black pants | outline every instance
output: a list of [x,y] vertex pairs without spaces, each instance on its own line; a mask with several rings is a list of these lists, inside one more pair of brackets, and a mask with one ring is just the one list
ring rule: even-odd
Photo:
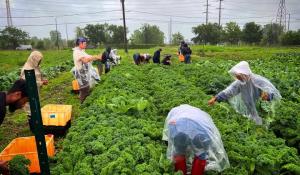
[[89,94],[90,93],[90,89],[89,84],[88,86],[81,88],[80,87],[79,94],[80,98],[80,102],[83,103],[86,98]]
[[99,76],[101,76],[103,72],[103,65],[104,64],[100,63],[97,65]]

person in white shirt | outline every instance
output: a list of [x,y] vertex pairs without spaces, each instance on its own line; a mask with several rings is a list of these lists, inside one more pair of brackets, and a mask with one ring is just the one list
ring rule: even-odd
[[85,52],[85,49],[87,45],[87,41],[85,38],[81,37],[79,37],[76,41],[76,46],[77,47],[73,48],[73,57],[75,68],[75,76],[78,82],[80,87],[79,92],[80,100],[82,104],[86,98],[89,94],[90,88],[89,82],[91,77],[89,74],[90,72],[89,70],[92,65],[91,64],[92,61],[97,60],[101,60],[101,55],[93,55],[95,56],[90,55]]

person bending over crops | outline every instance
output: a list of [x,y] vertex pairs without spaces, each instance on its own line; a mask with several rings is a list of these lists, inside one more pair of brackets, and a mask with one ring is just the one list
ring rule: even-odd
[[101,56],[99,55],[91,56],[93,55],[88,55],[85,51],[85,49],[87,45],[87,41],[84,37],[79,37],[76,41],[76,46],[73,50],[73,57],[75,68],[75,76],[80,86],[79,93],[81,103],[83,103],[87,96],[89,95],[90,87],[89,83],[91,78],[90,72],[91,66],[91,62],[95,60],[101,60]]
[[[4,92],[0,92],[0,126],[3,122],[6,114],[6,106],[9,106],[9,110],[10,112],[14,112],[17,109],[24,107],[25,103],[28,102],[28,96],[26,90],[26,84],[25,80],[20,79],[20,80],[15,81],[13,85],[10,90],[6,93]],[[0,174],[5,175],[9,175],[8,163],[9,162],[0,160]]]
[[[38,92],[40,92],[41,87],[48,84],[48,80],[44,78],[42,73],[40,69],[40,65],[43,59],[43,56],[41,52],[37,51],[33,51],[29,56],[21,71],[20,78],[21,79],[25,80],[25,70],[31,70],[33,69],[35,73],[36,81]],[[32,130],[32,126],[33,124],[31,119],[31,115],[30,106],[28,102],[24,105],[24,108],[23,108],[26,113],[28,117],[28,122],[31,130]]]
[[110,57],[112,61],[111,61],[113,66],[121,64],[120,63],[121,59],[122,59],[120,55],[117,55],[117,49],[112,49],[110,52],[109,57]]
[[152,58],[150,54],[149,53],[145,53],[141,55],[142,57],[142,63],[146,64],[149,63],[151,58]]
[[225,149],[224,149],[220,134],[209,114],[203,111],[198,108],[185,104],[171,109],[165,121],[165,124],[163,132],[163,140],[168,141],[167,157],[173,161],[175,165],[175,171],[181,171],[185,175],[187,174],[187,161],[192,165],[191,170],[191,175],[203,175],[205,170],[214,170],[220,172],[229,167],[229,161]]
[[4,92],[0,92],[0,125],[1,125],[3,121],[6,114],[6,106],[9,106],[9,110],[10,112],[14,112],[17,109],[19,109],[23,107],[28,100],[28,98],[26,90],[26,85],[25,80],[16,80],[10,90],[6,93]]
[[165,55],[163,61],[162,59],[162,64],[165,65],[171,65],[171,55]]
[[102,75],[103,71],[103,64],[105,67],[105,73],[108,73],[110,70],[110,58],[111,60],[110,56],[111,48],[109,47],[108,46],[104,52],[103,52],[101,57],[102,57],[101,61],[97,60],[96,62],[98,63],[98,71],[100,76]]
[[139,53],[135,53],[133,56],[133,58],[134,64],[138,65],[141,64],[142,58],[141,54]]
[[30,70],[34,69],[35,73],[36,81],[38,89],[39,90],[43,85],[47,85],[48,84],[48,80],[44,78],[40,69],[40,65],[42,61],[43,57],[42,53],[38,51],[33,51],[28,58],[21,71],[20,78],[24,80],[25,80],[25,71],[23,70]]
[[275,102],[281,99],[280,93],[271,82],[267,79],[259,75],[253,74],[249,66],[248,62],[242,61],[230,69],[229,73],[237,79],[228,87],[209,100],[209,105],[213,105],[216,101],[220,102],[221,101],[229,100],[229,101],[233,106],[236,111],[255,121],[257,125],[262,125],[262,121],[261,116],[260,118],[256,109],[256,101],[260,98],[265,101],[271,101]]

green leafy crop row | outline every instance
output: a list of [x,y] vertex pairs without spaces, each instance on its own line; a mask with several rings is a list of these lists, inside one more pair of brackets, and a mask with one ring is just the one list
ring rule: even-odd
[[[222,136],[222,139],[230,161],[231,167],[221,173],[226,175],[253,174],[265,175],[272,174],[300,174],[300,160],[296,149],[286,146],[284,140],[276,137],[272,131],[256,125],[251,121],[238,114],[226,103],[220,103],[210,108],[207,103],[211,96],[226,87],[232,80],[227,74],[227,70],[237,62],[222,60],[214,60],[212,61],[199,61],[190,65],[175,64],[169,67],[150,64],[138,66],[123,64],[111,71],[94,90],[83,106],[79,116],[73,123],[63,143],[63,148],[54,159],[51,174],[69,175],[73,174],[80,175],[99,174],[103,175],[118,174],[174,174],[172,163],[165,158],[167,144],[161,140],[164,121],[170,109],[181,104],[190,104],[200,108],[211,115]],[[288,110],[279,115],[288,115]],[[259,64],[261,60],[257,60],[254,64]],[[216,174],[216,172],[208,172],[208,174]]]

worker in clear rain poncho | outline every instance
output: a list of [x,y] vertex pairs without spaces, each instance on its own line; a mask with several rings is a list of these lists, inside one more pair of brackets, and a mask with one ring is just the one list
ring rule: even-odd
[[254,74],[251,70],[247,61],[242,61],[230,69],[229,73],[237,79],[228,87],[224,90],[217,94],[217,95],[208,101],[209,105],[213,105],[217,101],[219,102],[227,100],[230,102],[236,111],[251,119],[255,121],[257,125],[262,125],[262,118],[260,118],[256,109],[256,104],[257,100],[261,97],[261,99],[265,101],[274,102],[280,100],[281,96],[279,92],[271,82],[267,79],[259,75]]
[[167,157],[173,161],[175,166],[175,171],[182,171],[184,175],[188,174],[187,173],[187,162],[192,163],[191,172],[192,175],[203,175],[205,170],[214,170],[220,172],[229,167],[229,163],[227,155],[224,149],[220,134],[209,114],[203,111],[198,108],[185,104],[174,108],[170,111],[166,119],[164,128],[163,133],[163,140],[168,141]]

